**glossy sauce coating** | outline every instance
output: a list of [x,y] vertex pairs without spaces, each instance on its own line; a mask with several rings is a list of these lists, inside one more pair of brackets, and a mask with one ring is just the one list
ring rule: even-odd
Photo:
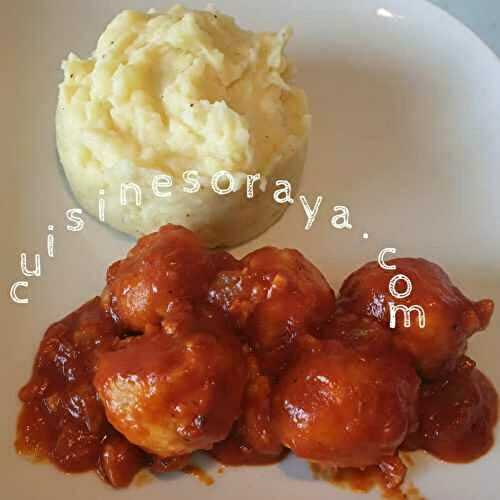
[[220,272],[209,290],[209,298],[211,302],[223,308],[236,322],[259,361],[259,368],[264,375],[277,375],[284,369],[293,352],[296,338],[314,332],[332,313],[334,306],[334,293],[326,280],[319,270],[298,251],[286,249],[282,250],[271,247],[265,247],[246,256],[238,268]]
[[107,421],[102,407],[92,383],[98,357],[111,347],[121,333],[112,320],[101,308],[100,299],[96,297],[62,320],[49,327],[39,347],[30,381],[21,389],[19,395],[23,406],[18,422],[16,446],[19,453],[41,459],[47,458],[65,472],[80,472],[98,468],[115,487],[126,486],[145,462],[144,454],[118,435]]
[[242,465],[265,465],[279,462],[288,453],[280,441],[274,425],[272,410],[272,397],[275,382],[271,378],[260,373],[258,361],[255,355],[248,353],[247,357],[248,379],[245,389],[240,418],[234,425],[230,435],[225,440],[215,444],[211,453],[217,460],[225,465],[237,466]]
[[138,471],[150,463],[151,459],[144,451],[131,443],[123,436],[115,432],[111,432],[101,443],[101,451],[98,466],[98,473],[115,488],[127,487]]
[[[430,380],[438,378],[454,369],[457,361],[465,352],[467,345],[467,339],[475,333],[487,328],[495,306],[491,300],[484,300],[473,302],[466,298],[460,290],[453,285],[448,275],[437,265],[423,259],[401,258],[388,261],[387,265],[396,265],[396,270],[384,270],[375,262],[368,263],[350,275],[344,282],[341,288],[338,303],[339,309],[375,318],[385,326],[389,326],[389,303],[408,306],[419,305],[425,310],[426,323],[424,328],[420,328],[416,313],[412,313],[411,327],[405,327],[401,312],[397,313],[394,343],[401,349],[411,354],[421,375]],[[413,288],[409,297],[402,299],[394,298],[389,291],[389,281],[397,274],[404,274],[411,280]],[[405,286],[401,281],[396,291],[405,292]]]
[[[393,332],[374,319],[353,313],[346,313],[339,311],[333,315],[331,319],[323,325],[319,333],[320,339],[336,340],[349,349],[366,353],[367,356],[374,357],[379,354],[389,350],[393,350]],[[314,349],[314,345],[310,346]]]
[[399,450],[423,448],[445,460],[464,462],[479,457],[491,448],[497,416],[497,395],[494,388],[469,359],[462,357],[469,336],[487,325],[493,311],[492,301],[469,302],[439,267],[421,259],[397,259],[398,271],[407,273],[415,284],[411,298],[428,308],[428,324],[424,333],[413,329],[388,329],[386,291],[391,272],[381,273],[368,264],[346,279],[336,307],[334,293],[321,273],[297,251],[263,248],[238,261],[225,252],[209,252],[195,235],[179,226],[168,226],[140,240],[125,259],[110,266],[105,292],[48,329],[39,347],[30,381],[19,393],[23,406],[19,419],[16,446],[20,453],[48,459],[68,473],[94,469],[115,488],[128,485],[138,470],[147,467],[156,474],[179,470],[207,479],[190,462],[191,453],[204,449],[224,465],[265,465],[282,460],[290,450],[343,482],[360,483],[369,477],[396,493],[407,469],[398,456]]
[[210,311],[203,310],[197,313],[204,318],[195,325],[190,324],[186,330],[179,328],[175,333],[167,334],[160,328],[150,331],[139,337],[128,339],[116,349],[101,356],[94,382],[111,424],[132,442],[149,452],[162,457],[174,457],[210,448],[228,435],[234,422],[240,414],[241,402],[247,375],[241,344],[236,336]]
[[244,400],[242,406],[242,414],[239,421],[236,425],[237,429],[237,433],[246,444],[257,453],[270,458],[282,455],[283,447],[279,439],[273,422],[272,405],[272,397],[274,390],[275,381],[271,377],[264,375],[260,372],[258,360],[255,355],[249,354],[247,358],[248,362],[248,379],[245,391]]
[[174,304],[189,304],[205,297],[210,282],[220,268],[231,268],[235,261],[227,252],[211,252],[203,246],[199,238],[193,233],[179,226],[166,225],[157,232],[141,238],[125,259],[116,262],[109,267],[107,274],[107,285],[102,296],[104,307],[128,329],[142,333],[148,325],[158,324],[167,317]]
[[280,381],[274,396],[274,408],[278,432],[282,442],[298,456],[308,460],[336,467],[364,467],[382,462],[384,458],[394,455],[408,433],[416,428],[416,406],[420,381],[406,357],[390,350],[370,357],[363,353],[348,349],[339,342],[325,341],[319,350],[303,353],[296,363],[292,364]]
[[498,415],[498,398],[496,390],[489,380],[475,367],[475,363],[467,358],[463,358],[455,371],[443,379],[423,386],[419,402],[419,430],[414,434],[409,436],[405,446],[410,449],[424,449],[443,460],[450,462],[464,463],[473,461],[489,451],[494,441],[493,431]]
[[363,469],[354,468],[334,469],[326,469],[315,463],[310,464],[311,471],[315,479],[320,479],[325,480],[337,486],[349,489],[351,491],[362,493],[367,493],[376,488],[380,491],[384,500],[425,500],[418,490],[411,484],[403,488],[402,482],[406,471],[403,464],[396,459],[394,464],[392,464],[395,471],[396,483],[379,467],[375,466],[371,466]]
[[284,459],[290,451],[282,447],[280,453],[275,455],[265,454],[260,453],[250,446],[236,428],[225,440],[215,444],[210,453],[217,461],[226,466],[248,466],[269,465],[278,463]]

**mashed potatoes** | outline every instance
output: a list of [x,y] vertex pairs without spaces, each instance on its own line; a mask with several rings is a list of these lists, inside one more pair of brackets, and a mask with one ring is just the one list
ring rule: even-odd
[[[106,201],[105,221],[117,229],[136,236],[151,232],[167,222],[180,224],[200,233],[211,246],[233,245],[257,235],[276,221],[286,206],[274,203],[270,189],[275,178],[288,179],[295,188],[303,169],[310,119],[304,92],[290,85],[291,67],[283,53],[291,31],[286,28],[277,33],[254,33],[240,29],[231,18],[214,11],[191,11],[177,5],[165,13],[126,11],[116,17],[101,36],[92,58],[82,60],[72,53],[63,64],[64,81],[60,86],[56,123],[58,151],[72,190],[84,209],[97,216],[100,198]],[[223,170],[232,174],[236,180],[234,192],[224,195],[217,194],[210,187],[211,176]],[[119,196],[124,183],[134,183],[141,193],[140,206],[129,198],[125,205]],[[198,173],[201,189],[195,194],[186,192],[183,174],[191,169]],[[172,178],[172,186],[159,197],[151,187],[158,174]],[[248,174],[261,174],[261,186],[257,183],[253,199],[248,199],[244,186]]]

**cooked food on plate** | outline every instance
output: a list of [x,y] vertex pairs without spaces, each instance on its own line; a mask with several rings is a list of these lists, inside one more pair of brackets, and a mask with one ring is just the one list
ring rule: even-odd
[[409,432],[413,432],[418,426],[416,410],[420,385],[420,380],[407,356],[391,349],[373,353],[350,348],[337,341],[331,340],[320,342],[309,351],[304,350],[280,379],[274,395],[274,417],[281,442],[298,456],[327,466],[363,468],[370,465],[383,463],[385,458],[394,456]]
[[[257,33],[241,29],[233,19],[215,10],[195,11],[176,6],[165,12],[124,11],[112,21],[101,36],[91,57],[84,60],[71,53],[63,64],[64,80],[60,86],[56,120],[58,152],[70,185],[81,206],[115,228],[135,236],[147,234],[167,223],[180,224],[199,233],[210,246],[234,245],[254,237],[276,222],[288,204],[274,204],[271,188],[276,179],[286,179],[295,188],[303,170],[310,126],[310,117],[305,93],[292,84],[294,69],[283,52],[292,32],[288,27],[276,33]],[[247,175],[261,175],[253,184],[252,198],[247,192]],[[229,187],[231,192],[221,194],[214,191],[212,181],[224,192]],[[100,199],[106,208],[99,213]]]
[[[471,301],[452,283],[448,275],[437,265],[422,259],[394,259],[391,263],[395,270],[384,270],[376,263],[368,263],[348,277],[341,288],[338,303],[339,309],[372,317],[389,327],[389,302],[393,301],[407,306],[418,304],[424,308],[426,319],[425,327],[421,329],[417,320],[408,327],[402,321],[397,326],[394,341],[402,351],[406,351],[412,355],[421,376],[431,380],[453,370],[466,349],[468,338],[487,327],[493,312],[494,305],[491,300]],[[412,284],[412,292],[409,297],[395,300],[390,293],[387,284],[392,277],[401,273],[409,278]]]
[[178,323],[174,331],[166,333],[162,327],[148,327],[145,334],[125,339],[100,358],[94,381],[95,388],[103,404],[109,422],[131,442],[154,454],[163,457],[186,455],[198,450],[207,450],[227,436],[239,415],[247,375],[242,345],[232,330],[225,323],[220,311],[202,310],[189,312],[188,321]]
[[429,311],[426,327],[390,327],[387,318],[387,286],[394,273],[368,263],[346,279],[337,297],[320,271],[298,251],[265,247],[237,260],[227,252],[210,250],[196,234],[180,226],[168,225],[141,239],[125,258],[109,266],[104,292],[49,328],[39,346],[30,380],[19,392],[23,406],[19,417],[16,446],[20,453],[49,460],[66,472],[95,470],[114,487],[126,487],[140,469],[148,468],[158,474],[186,468],[195,452],[206,452],[225,465],[265,464],[279,461],[291,452],[325,471],[377,469],[387,488],[397,488],[404,480],[406,468],[398,453],[421,448],[449,462],[469,462],[483,455],[492,447],[498,402],[496,389],[465,354],[469,336],[486,328],[494,309],[490,300],[469,301],[439,266],[422,259],[402,258],[388,262],[413,279],[415,296]]
[[313,334],[329,316],[334,307],[334,294],[327,281],[319,271],[296,250],[283,250],[267,247],[248,254],[237,266],[219,272],[208,292],[209,300],[223,309],[236,323],[253,349],[259,357],[260,370],[267,375],[277,374],[286,366],[297,340],[309,334]]

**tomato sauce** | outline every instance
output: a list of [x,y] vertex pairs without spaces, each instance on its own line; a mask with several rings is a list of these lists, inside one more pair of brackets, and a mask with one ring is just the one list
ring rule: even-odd
[[[18,421],[16,447],[19,453],[41,460],[48,459],[63,471],[72,473],[94,470],[105,480],[115,487],[127,487],[139,470],[148,466],[155,474],[179,470],[203,478],[205,485],[214,482],[189,465],[189,456],[161,460],[148,454],[129,442],[108,423],[92,382],[99,354],[109,350],[125,333],[100,306],[100,299],[96,297],[60,321],[49,327],[40,345],[35,361],[31,380],[18,392],[23,405]],[[497,420],[498,399],[496,390],[470,359],[464,357],[456,370],[445,378],[422,386],[419,403],[419,430],[408,437],[402,448],[406,450],[423,449],[444,460],[451,462],[470,462],[485,454],[493,444],[493,430]],[[233,432],[227,439],[215,445],[209,454],[224,466],[263,465],[277,463],[287,456],[287,450],[275,457],[260,454],[247,445],[237,432]],[[377,485],[385,484],[379,469],[371,467],[363,471],[354,469],[339,469],[331,479],[335,484],[346,484],[356,491],[366,491]]]
[[[106,291],[48,328],[40,344],[30,380],[18,393],[23,406],[18,419],[16,447],[20,454],[49,461],[65,472],[95,471],[115,488],[128,486],[139,471],[145,468],[156,474],[180,471],[194,476],[209,486],[214,479],[190,463],[191,452],[203,449],[224,466],[265,465],[278,462],[288,455],[284,443],[301,456],[325,465],[313,467],[314,474],[362,492],[377,486],[390,498],[417,498],[418,492],[401,488],[410,459],[403,463],[397,452],[423,449],[448,462],[470,462],[485,454],[493,446],[499,399],[493,385],[464,354],[466,337],[485,326],[492,312],[492,301],[472,303],[459,296],[459,307],[445,313],[434,310],[437,319],[448,327],[442,339],[440,326],[420,345],[424,337],[412,336],[411,342],[422,349],[402,350],[380,321],[340,315],[333,292],[320,272],[298,252],[268,248],[252,253],[239,263],[226,253],[209,254],[183,229],[168,226],[159,232],[142,239],[125,260],[110,266]],[[141,397],[131,407],[139,416],[133,421],[125,397],[94,389],[115,380],[135,383]],[[443,347],[452,358],[445,371],[424,370],[430,347]],[[438,280],[452,296],[458,293],[445,276],[431,267]],[[143,423],[154,447],[133,431]],[[351,300],[358,300],[361,278],[352,281]],[[422,294],[444,296],[425,281]],[[457,347],[450,349],[447,341],[455,340],[457,328],[463,328]],[[328,445],[317,458],[311,451],[317,442]],[[286,419],[278,419],[281,398],[287,408]],[[176,445],[175,452],[158,450],[164,445]],[[336,313],[337,317],[322,334],[318,333]],[[307,353],[307,364],[297,361],[299,353]],[[299,454],[297,436],[306,440]],[[311,423],[312,434],[304,433],[305,423]],[[339,415],[346,418],[334,428],[333,423]],[[430,264],[420,260],[415,265],[427,269]],[[282,437],[288,424],[291,438]],[[154,406],[149,405],[153,395],[159,396]],[[125,414],[112,417],[117,408]]]
[[210,453],[212,457],[225,466],[264,465],[269,465],[281,462],[287,455],[289,450],[283,450],[283,452],[275,456],[271,455],[266,455],[259,453],[248,445],[237,433],[233,432],[226,440],[215,444]]
[[35,361],[31,380],[18,392],[23,405],[18,421],[16,447],[19,453],[38,459],[48,459],[64,472],[82,472],[95,469],[112,484],[119,487],[128,485],[136,473],[147,461],[147,456],[143,451],[131,444],[115,431],[107,421],[103,409],[92,383],[95,367],[99,354],[108,350],[123,333],[100,307],[100,299],[96,297],[60,321],[49,327],[40,345]]
[[410,450],[424,449],[444,461],[458,463],[472,462],[489,451],[495,442],[493,432],[498,416],[498,395],[493,385],[475,366],[474,362],[468,358],[463,358],[455,372],[439,381],[423,385],[419,402],[419,430],[414,434],[409,436],[404,446]]

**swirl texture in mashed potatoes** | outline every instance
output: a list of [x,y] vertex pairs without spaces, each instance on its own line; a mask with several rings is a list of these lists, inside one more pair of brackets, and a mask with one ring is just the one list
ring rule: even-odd
[[[290,28],[285,28],[277,33],[255,33],[240,29],[233,19],[216,11],[190,11],[178,5],[164,13],[124,11],[112,21],[101,36],[92,57],[82,60],[72,53],[63,64],[64,80],[60,87],[56,124],[59,155],[73,192],[83,208],[96,216],[100,197],[106,198],[106,222],[117,229],[136,236],[151,232],[167,222],[183,225],[200,233],[210,246],[233,245],[257,235],[276,221],[286,207],[273,202],[271,193],[257,188],[253,199],[247,199],[244,185],[247,174],[261,174],[264,186],[278,178],[288,179],[295,188],[299,180],[304,164],[310,120],[305,93],[291,84],[292,68],[284,54],[284,48],[290,36]],[[231,173],[236,180],[236,190],[228,195],[215,194],[210,188],[211,175],[222,170]],[[124,207],[120,202],[121,184],[131,182],[140,187],[142,196],[140,207],[130,200]],[[163,197],[156,196],[151,188],[154,177],[160,174],[171,176],[173,185]],[[201,188],[195,195],[184,191],[183,174],[189,170],[198,171]]]

